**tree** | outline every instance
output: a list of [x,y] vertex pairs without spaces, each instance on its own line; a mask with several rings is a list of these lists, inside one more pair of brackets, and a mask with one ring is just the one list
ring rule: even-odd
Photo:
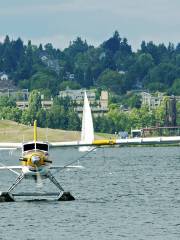
[[169,88],[167,87],[171,87],[175,79],[178,78],[179,74],[179,72],[177,68],[173,65],[169,63],[161,63],[150,70],[147,76],[146,82],[147,82],[146,86],[149,87],[154,90],[163,90]]
[[67,88],[72,89],[80,89],[81,88],[80,84],[75,81],[62,81],[64,82],[60,83],[59,88],[61,91],[67,89]]
[[138,94],[128,94],[127,96],[126,94],[126,98],[124,95],[121,101],[123,104],[124,105],[126,105],[132,109],[133,108],[137,108],[138,110],[141,106],[141,96]]
[[12,97],[4,96],[0,96],[0,108],[5,107],[15,107],[16,106],[16,102],[15,101]]
[[1,110],[0,117],[2,119],[6,119],[18,122],[22,121],[21,120],[22,111],[19,109],[15,107],[5,106],[7,107],[3,107]]
[[175,79],[175,81],[173,83],[172,87],[170,91],[170,93],[178,96],[180,95],[180,78],[179,78]]
[[36,116],[37,121],[39,125],[39,126],[43,127],[47,127],[47,120],[46,122],[47,111],[42,108],[40,108],[37,113]]
[[29,104],[28,108],[27,115],[29,114],[28,118],[32,119],[31,120],[31,124],[33,124],[33,122],[36,118],[37,120],[37,114],[38,112],[41,108],[42,107],[41,102],[41,98],[40,94],[37,90],[33,90],[30,95],[29,98]]
[[149,70],[153,68],[154,66],[154,61],[151,55],[152,54],[146,53],[142,53],[144,54],[140,54],[137,59],[136,64],[136,70],[139,76],[139,80],[140,82],[144,80],[145,76],[148,74]]
[[99,77],[97,81],[97,85],[100,87],[105,87],[103,88],[108,89],[118,94],[120,94],[124,92],[124,75],[112,70],[106,69]]
[[36,119],[32,119],[32,117],[28,109],[25,109],[22,113],[21,119],[21,123],[28,125],[33,123],[34,122],[32,121]]
[[155,64],[159,64],[160,60],[159,54],[158,51],[158,47],[151,41],[147,43],[144,41],[143,41],[141,45],[141,52],[144,53],[149,53],[152,57],[155,63]]
[[66,57],[70,57],[73,60],[76,55],[80,53],[86,52],[88,49],[88,45],[86,41],[84,41],[79,37],[77,37],[71,44],[71,41],[68,49],[67,47],[64,51],[64,53]]
[[119,35],[118,31],[115,31],[113,35],[114,36],[110,38],[102,44],[102,47],[107,50],[108,50],[113,54],[120,49],[120,45],[121,39]]
[[80,130],[81,123],[80,122],[80,117],[79,119],[78,114],[73,110],[75,109],[70,109],[67,114],[68,124],[68,129],[71,130]]
[[43,71],[39,71],[32,75],[32,77],[30,79],[30,90],[37,89],[46,89],[44,88],[51,90],[52,95],[56,95],[57,94],[59,89],[58,90],[57,84],[58,86],[58,82],[54,73],[47,70],[41,70]]

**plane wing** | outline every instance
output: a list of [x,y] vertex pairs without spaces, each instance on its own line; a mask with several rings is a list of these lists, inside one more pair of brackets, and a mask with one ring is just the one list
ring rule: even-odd
[[22,143],[18,143],[6,142],[0,142],[0,150],[6,149],[4,150],[9,149],[18,149],[22,148]]
[[19,170],[17,169],[21,170],[22,168],[22,166],[0,166],[0,170],[7,170],[14,169]]
[[22,166],[7,166],[1,163],[0,162],[1,167],[0,165],[0,170],[8,170],[19,176],[19,173],[15,170],[22,170]]
[[[79,165],[70,165],[66,166],[51,166],[48,168],[53,169],[65,169],[66,168],[71,169],[75,168],[80,169],[85,168],[83,166]],[[0,170],[5,170],[14,169],[18,170],[19,168],[21,170],[23,166],[0,166]]]
[[171,137],[155,137],[137,138],[118,139],[109,139],[95,140],[91,142],[93,143],[85,143],[81,141],[63,142],[55,142],[49,143],[50,147],[71,147],[90,146],[106,146],[121,145],[119,146],[128,145],[141,145],[165,144],[175,144],[180,143],[180,136],[173,136]]
[[[50,142],[49,145],[51,148],[54,147],[71,147],[86,146],[84,144],[79,141],[68,141],[66,142]],[[92,144],[91,142],[90,144]]]
[[70,165],[66,166],[50,166],[50,169],[83,169],[84,167],[80,165]]
[[[173,136],[169,137],[153,137],[137,138],[117,139],[109,139],[95,140],[90,143],[84,143],[83,141],[79,141],[59,142],[49,142],[49,146],[52,148],[57,147],[72,147],[91,146],[96,146],[94,147],[103,146],[112,146],[117,145],[121,146],[130,145],[142,145],[165,144],[180,144],[180,136]],[[22,148],[23,144],[24,143],[15,143],[5,142],[1,142],[0,145],[0,150],[7,149],[18,149]]]

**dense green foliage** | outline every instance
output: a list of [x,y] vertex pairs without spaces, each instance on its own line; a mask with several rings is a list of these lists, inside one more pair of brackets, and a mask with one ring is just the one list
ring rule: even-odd
[[17,122],[22,123],[29,125],[33,125],[34,120],[37,119],[38,123],[38,126],[45,127],[64,129],[73,130],[80,130],[81,124],[80,125],[80,120],[77,114],[74,110],[73,106],[70,100],[71,99],[66,98],[64,99],[60,99],[56,98],[53,103],[53,105],[50,109],[46,109],[46,110],[42,108],[40,96],[37,90],[33,90],[30,95],[29,100],[29,106],[27,109],[23,110],[18,109],[15,105],[15,101],[12,100],[14,99],[10,99],[7,97],[0,97],[0,118],[3,119],[13,120]]
[[[21,89],[26,88],[32,91],[29,100],[29,108],[23,111],[16,108],[14,99],[3,97],[0,98],[0,118],[13,120],[27,124],[32,124],[33,120],[37,118],[39,126],[44,127],[58,128],[76,130],[80,130],[80,120],[77,114],[74,110],[74,106],[70,99],[62,99],[54,98],[53,106],[47,110],[43,109],[41,105],[41,100],[38,91],[44,95],[44,99],[48,99],[52,96],[56,96],[60,90],[64,90],[68,87],[72,89],[78,89],[82,87],[88,88],[95,87],[97,90],[97,97],[100,90],[107,89],[110,93],[110,112],[105,116],[94,119],[95,127],[96,131],[113,133],[122,130],[130,131],[131,128],[135,128],[158,125],[163,126],[165,121],[165,112],[164,105],[150,112],[146,107],[141,107],[140,97],[135,94],[129,94],[129,90],[136,89],[148,89],[151,91],[163,91],[170,95],[180,95],[180,43],[175,46],[171,43],[166,47],[164,43],[157,45],[152,42],[148,42],[142,41],[140,48],[134,53],[126,38],[121,38],[116,30],[112,37],[105,41],[98,47],[94,47],[89,45],[79,37],[70,43],[69,47],[63,50],[56,49],[49,43],[44,46],[40,45],[35,47],[29,40],[26,46],[20,38],[16,40],[10,40],[8,35],[0,45],[0,71],[8,74],[14,85]],[[120,103],[125,107],[132,109],[127,112],[120,111]],[[178,112],[180,111],[180,107],[177,103]],[[177,125],[180,121],[178,116]]]
[[140,129],[144,127],[159,126],[163,126],[164,124],[165,115],[164,106],[156,109],[151,112],[149,112],[147,107],[145,105],[144,107],[137,109],[138,108],[134,108],[129,112],[127,112],[119,111],[119,109],[113,107],[106,116],[96,118],[95,121],[95,127],[96,131],[101,132],[106,132],[113,133],[121,131],[125,131],[130,132],[132,127],[132,129]]
[[20,38],[16,40],[10,40],[7,35],[3,43],[0,43],[0,72],[4,72],[8,74],[13,81],[14,84],[21,88],[28,88],[29,90],[38,89],[46,89],[50,90],[50,94],[54,96],[61,90],[68,86],[74,88],[98,86],[110,90],[118,95],[124,94],[128,90],[136,88],[144,88],[152,90],[156,90],[165,91],[170,94],[180,95],[180,43],[175,47],[171,42],[167,47],[163,44],[156,45],[152,42],[147,42],[143,41],[138,51],[133,52],[126,38],[121,38],[116,30],[112,37],[105,41],[98,47],[94,47],[89,45],[79,37],[70,43],[69,47],[63,50],[56,49],[49,43],[44,46],[40,45],[38,46],[32,45],[30,40],[26,46]]
[[[46,110],[42,108],[40,96],[37,90],[33,90],[30,95],[29,100],[29,107],[23,111],[17,108],[13,99],[6,97],[0,97],[0,118],[3,119],[14,120],[14,121],[26,124],[31,124],[31,126],[36,118],[38,122],[38,126],[71,130],[81,130],[81,121],[74,109],[73,104],[68,97],[63,99],[59,98],[55,98],[53,104],[51,108]],[[100,132],[114,133],[121,131],[126,131],[130,132],[132,128],[138,128],[156,126],[164,126],[165,118],[165,102],[163,105],[151,111],[145,106],[137,108],[133,107],[131,111],[123,112],[125,111],[120,111],[118,105],[114,104],[110,104],[110,110],[106,116],[100,117],[96,117],[94,120],[94,125],[95,131]],[[178,102],[177,107],[177,112],[180,113],[180,105]],[[180,118],[177,118],[177,124],[180,124]],[[131,96],[130,99],[130,105],[131,103]]]

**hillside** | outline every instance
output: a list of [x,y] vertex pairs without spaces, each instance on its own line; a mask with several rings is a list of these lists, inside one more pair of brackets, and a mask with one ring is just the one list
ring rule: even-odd
[[16,87],[22,89],[29,89],[29,91],[36,89],[40,90],[45,97],[49,97],[57,95],[59,91],[69,87],[75,89],[83,87],[88,88],[93,87],[107,89],[112,92],[121,95],[132,89],[147,89],[151,91],[165,91],[171,94],[180,95],[180,42],[176,46],[170,42],[168,46],[162,43],[158,45],[152,42],[147,42],[143,41],[136,52],[133,51],[126,38],[122,38],[116,30],[112,36],[97,47],[88,44],[79,37],[72,42],[65,50],[55,49],[51,43],[42,46],[42,43],[39,46],[33,45],[30,40],[27,45],[19,38],[16,40],[12,40],[7,35],[3,42],[0,42],[0,74],[6,73]]
[[[17,142],[33,140],[33,126],[28,126],[11,121],[7,120],[0,120],[0,142]],[[74,131],[68,131],[51,129],[41,128],[38,127],[38,140],[42,140],[57,141],[65,141],[76,140],[80,139],[80,132]]]
[[[28,141],[33,140],[33,128],[32,126],[28,126],[21,124],[19,124],[13,121],[5,120],[0,120],[0,142],[17,142]],[[38,140],[46,141],[44,140],[53,141],[67,141],[80,140],[80,132],[76,131],[65,131],[65,130],[41,128],[38,127]],[[94,137],[97,139],[102,138],[99,134]],[[109,135],[103,135],[103,138],[108,136]]]

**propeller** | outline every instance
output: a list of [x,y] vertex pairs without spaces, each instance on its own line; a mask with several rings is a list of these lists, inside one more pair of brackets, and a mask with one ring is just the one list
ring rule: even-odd
[[43,183],[42,178],[37,165],[35,165],[36,171],[36,184],[37,182],[36,187],[38,188],[42,188],[43,187]]
[[34,154],[31,158],[32,163],[35,165],[36,173],[36,180],[37,186],[38,188],[42,188],[43,187],[43,183],[42,178],[40,173],[39,168],[38,166],[41,159],[40,160],[40,156],[35,155]]

